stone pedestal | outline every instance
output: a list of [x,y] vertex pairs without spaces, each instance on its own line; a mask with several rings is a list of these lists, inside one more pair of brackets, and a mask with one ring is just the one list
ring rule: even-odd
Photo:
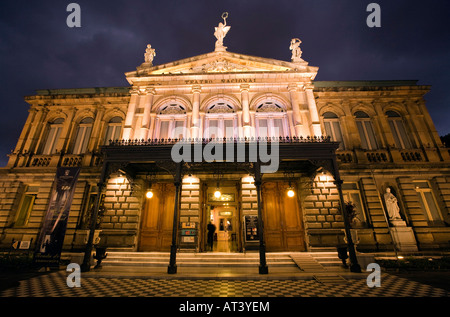
[[[407,252],[413,252],[418,251],[416,240],[413,231],[411,227],[406,227],[406,223],[404,226],[398,226],[390,228],[394,242],[398,251]],[[400,220],[400,222],[405,222]],[[393,223],[393,221],[390,222]]]

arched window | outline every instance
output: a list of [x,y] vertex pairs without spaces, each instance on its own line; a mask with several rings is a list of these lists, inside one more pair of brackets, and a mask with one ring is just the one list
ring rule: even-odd
[[274,102],[269,101],[263,103],[256,107],[255,120],[256,118],[256,136],[263,138],[268,137],[272,138],[273,137],[277,138],[281,136],[284,137],[289,136],[288,127],[285,109],[280,105]]
[[331,137],[331,140],[336,142],[340,142],[339,149],[343,150],[344,146],[342,134],[339,119],[337,115],[331,112],[325,112],[323,115],[324,121],[324,125],[325,131],[327,136]]
[[182,105],[176,104],[167,104],[160,108],[157,119],[156,129],[157,133],[156,133],[155,137],[161,139],[179,139],[183,138],[187,136],[186,132],[186,109]]
[[42,151],[42,154],[47,155],[53,154],[56,153],[56,145],[61,133],[64,121],[64,119],[62,118],[58,118],[53,121],[54,122],[49,122],[49,126],[46,138],[45,144]]
[[82,154],[86,152],[89,140],[91,135],[94,119],[89,117],[82,120],[81,120],[79,125],[77,131],[76,137],[72,152],[74,154]]
[[112,140],[117,140],[119,139],[121,135],[122,123],[122,118],[120,117],[113,117],[113,118],[109,120],[107,127],[104,141],[104,145],[108,145],[111,139]]
[[402,149],[408,149],[412,148],[412,145],[405,128],[405,126],[401,116],[396,112],[394,111],[388,111],[387,110],[386,115],[388,118],[389,125],[395,141],[396,147]]
[[357,126],[360,135],[361,141],[361,145],[363,149],[374,150],[378,149],[378,145],[376,140],[374,131],[372,123],[369,116],[365,112],[361,111],[357,111],[355,114]]
[[205,126],[204,137],[207,138],[233,138],[237,136],[237,117],[233,106],[226,102],[216,102],[207,108],[205,118]]

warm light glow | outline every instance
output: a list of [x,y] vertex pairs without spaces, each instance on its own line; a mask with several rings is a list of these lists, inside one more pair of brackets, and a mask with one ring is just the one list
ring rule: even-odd
[[405,257],[401,256],[396,257],[399,259],[403,259]]
[[221,196],[221,192],[218,190],[217,189],[214,193],[214,195],[216,198],[220,198]]
[[289,189],[287,193],[288,197],[294,197],[295,193],[294,190],[290,189]]
[[148,192],[147,190],[146,197],[149,199],[153,197],[153,193],[150,189]]
[[125,177],[121,176],[118,177],[114,180],[116,180],[116,184],[123,184],[125,180]]

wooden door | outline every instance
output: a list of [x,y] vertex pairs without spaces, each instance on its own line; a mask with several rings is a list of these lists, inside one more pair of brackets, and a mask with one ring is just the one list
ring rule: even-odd
[[145,201],[141,225],[140,241],[139,250],[142,251],[170,251],[170,248],[172,240],[172,235],[175,195],[175,186],[170,183],[161,183],[152,185],[152,190],[154,194],[152,198]]
[[262,200],[264,227],[264,232],[267,251],[277,252],[278,251],[305,251],[304,234],[304,230],[298,200],[297,194],[293,197],[288,197],[287,192],[289,185],[287,182],[265,182],[262,186]]

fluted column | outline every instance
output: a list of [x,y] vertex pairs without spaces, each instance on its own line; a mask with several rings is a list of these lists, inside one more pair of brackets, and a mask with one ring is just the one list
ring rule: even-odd
[[322,136],[322,132],[321,130],[318,112],[313,91],[313,85],[309,85],[305,87],[305,89],[306,97],[308,105],[308,109],[310,114],[311,122],[311,133],[315,136]]
[[251,121],[249,105],[249,85],[243,84],[240,88],[241,93],[242,115],[243,136],[249,138],[251,137]]
[[138,101],[139,95],[138,96],[139,93],[137,89],[131,89],[130,92],[131,95],[130,102],[128,106],[127,114],[125,119],[123,135],[123,139],[130,139],[131,137],[132,126],[134,119],[136,109]]
[[288,86],[288,90],[290,94],[292,108],[293,114],[293,121],[295,133],[297,137],[301,136],[303,127],[301,119],[301,115],[299,105],[297,93],[298,91],[298,86],[295,84],[293,84]]
[[140,131],[140,137],[138,138],[146,140],[149,136],[149,131],[151,124],[151,118],[150,114],[153,103],[153,101],[155,93],[155,89],[153,88],[147,88],[146,90],[146,94],[144,104],[144,109],[142,121]]
[[193,100],[192,105],[193,103],[192,115],[191,136],[192,138],[196,138],[200,137],[199,131],[200,127],[200,113],[199,115],[200,107],[200,97],[201,87],[199,86],[193,86],[192,88]]

